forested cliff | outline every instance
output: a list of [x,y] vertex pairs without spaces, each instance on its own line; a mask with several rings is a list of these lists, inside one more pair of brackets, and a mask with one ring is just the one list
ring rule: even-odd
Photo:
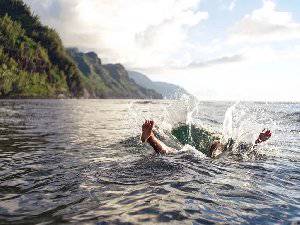
[[[37,16],[32,14],[29,7],[20,0],[0,0],[0,98],[45,98],[68,97],[117,98],[161,98],[161,95],[152,90],[141,87],[128,77],[127,72],[124,67],[119,64],[115,65],[102,65],[100,60],[95,53],[82,54],[81,60],[78,52],[67,51],[64,46],[57,32],[53,29],[42,24]],[[81,66],[85,66],[89,70],[86,70]],[[92,62],[93,58],[97,61]],[[85,63],[81,65],[81,61]]]
[[135,81],[129,78],[127,70],[120,64],[102,64],[96,53],[92,52],[85,53],[79,52],[79,50],[75,48],[68,49],[69,54],[75,62],[79,69],[85,81],[84,85],[89,91],[90,97],[105,98],[152,98],[157,99],[162,98],[162,95],[157,93],[153,90],[142,87],[135,83]]

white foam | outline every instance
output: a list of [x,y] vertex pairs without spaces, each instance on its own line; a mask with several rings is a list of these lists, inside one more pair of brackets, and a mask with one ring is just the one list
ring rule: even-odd
[[193,146],[186,144],[180,151],[188,152],[199,158],[206,158],[206,155],[201,152],[193,147]]

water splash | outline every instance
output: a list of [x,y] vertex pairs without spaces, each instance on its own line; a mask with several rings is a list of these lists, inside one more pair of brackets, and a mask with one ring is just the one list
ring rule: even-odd
[[191,153],[194,157],[202,159],[205,158],[207,158],[207,156],[200,151],[195,148],[192,146],[188,144],[186,144],[181,150],[181,152],[184,152]]
[[[204,141],[194,139],[200,138],[205,140],[209,139],[210,143],[214,140],[220,139],[223,144],[227,144],[228,140],[233,139],[235,143],[232,150],[233,154],[242,154],[238,147],[240,143],[253,144],[264,127],[273,130],[273,134],[276,127],[274,121],[270,117],[266,104],[259,104],[254,107],[253,104],[237,102],[231,105],[225,102],[223,106],[212,112],[220,117],[217,122],[210,123],[210,119],[215,115],[211,115],[212,111],[206,106],[209,105],[187,96],[182,96],[181,100],[171,101],[161,101],[162,104],[158,104],[154,101],[134,101],[130,103],[128,109],[130,116],[129,126],[139,133],[141,124],[147,119],[154,119],[157,125],[155,129],[160,136],[169,145],[174,144],[174,131],[179,130],[184,135],[179,135],[179,138],[182,136],[184,140],[178,140],[183,146],[198,143],[196,148],[199,150],[199,146],[201,145],[201,149],[208,148],[207,140],[202,147],[201,143]],[[266,152],[266,143],[262,143],[262,147],[256,150],[263,154]],[[195,135],[195,133],[204,133],[212,138],[204,138],[205,135]],[[246,155],[250,152],[244,151],[243,154]],[[217,103],[211,102],[211,107]]]
[[238,103],[238,102],[236,103],[227,109],[225,115],[223,125],[223,131],[222,133],[223,141],[227,141],[229,138],[233,138],[233,112],[235,109]]
[[268,146],[270,141],[260,144],[254,148],[250,147],[245,150],[240,148],[241,144],[246,144],[249,146],[254,145],[255,141],[258,137],[259,133],[264,129],[270,129],[274,136],[278,127],[274,118],[274,116],[268,108],[268,104],[260,104],[254,105],[250,103],[243,103],[237,102],[226,110],[223,126],[222,139],[223,143],[226,143],[229,139],[233,139],[235,141],[232,149],[232,153],[239,155],[244,159],[248,159],[250,155],[253,156],[253,154],[257,155],[274,156],[274,155],[278,156],[278,151],[270,146]]

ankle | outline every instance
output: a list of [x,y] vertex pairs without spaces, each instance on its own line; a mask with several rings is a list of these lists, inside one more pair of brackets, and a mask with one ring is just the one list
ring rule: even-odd
[[152,131],[149,137],[148,137],[146,141],[148,142],[152,142],[155,136],[154,135]]

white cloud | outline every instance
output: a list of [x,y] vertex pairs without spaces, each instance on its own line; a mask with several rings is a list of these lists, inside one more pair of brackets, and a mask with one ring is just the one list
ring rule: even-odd
[[230,11],[233,11],[236,6],[236,4],[237,0],[232,0],[228,8]]
[[300,24],[293,21],[292,14],[289,12],[281,12],[276,10],[276,5],[273,1],[269,0],[264,0],[262,8],[255,10],[250,14],[244,16],[242,20],[236,23],[232,31],[229,41],[230,43],[249,42],[261,42],[280,41],[294,39],[300,39]]
[[232,59],[235,63],[225,63],[220,59],[221,63],[214,63],[213,66],[191,67],[184,70],[168,70],[164,71],[163,76],[153,74],[152,78],[159,81],[173,82],[187,89],[201,100],[248,100],[271,101],[300,101],[299,85],[300,79],[300,67],[297,65],[300,60],[300,44],[296,45],[290,46],[285,49],[275,49],[271,46],[246,46],[239,50],[240,56],[236,56],[228,57],[228,59]]
[[239,62],[243,61],[244,59],[242,55],[234,55],[230,56],[225,56],[218,58],[213,59],[203,62],[193,62],[186,66],[185,68],[200,68],[212,66],[217,65],[232,63]]
[[[56,28],[67,46],[76,46],[84,50],[95,50],[105,62],[121,62],[130,69],[134,68],[149,75],[152,79],[174,83],[182,86],[201,99],[238,100],[288,100],[300,101],[299,87],[300,77],[299,61],[300,57],[300,24],[294,21],[291,12],[280,12],[273,1],[263,0],[263,6],[244,16],[230,30],[224,26],[224,33],[214,35],[219,17],[212,18],[211,23],[198,24],[208,18],[208,13],[199,11],[199,4],[201,0],[95,0],[24,0],[29,3],[45,23]],[[240,13],[235,9],[236,0],[226,1],[226,10],[232,10],[232,13]],[[215,38],[209,41],[209,37]]]
[[94,50],[98,52],[100,57],[113,62],[120,62],[130,67],[162,67],[168,64],[174,54],[185,48],[188,44],[188,35],[189,29],[195,26],[200,22],[208,18],[208,12],[201,12],[197,10],[200,0],[133,0],[129,1],[117,0],[53,0],[25,0],[42,19],[42,21],[52,26],[60,33],[64,43],[68,46],[76,46],[85,50]]

